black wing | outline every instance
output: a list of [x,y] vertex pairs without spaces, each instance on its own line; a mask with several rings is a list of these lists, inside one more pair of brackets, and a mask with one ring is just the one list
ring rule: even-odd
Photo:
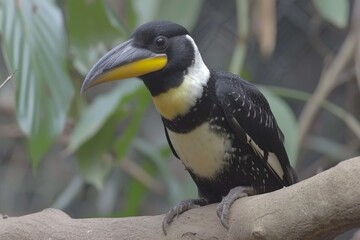
[[[282,181],[285,186],[287,186],[297,182],[297,177],[289,162],[288,157],[283,144],[284,140],[284,136],[277,124],[267,101],[260,91],[256,87],[233,74],[217,72],[213,77],[216,79],[215,86],[215,91],[219,102],[218,104],[223,111],[227,121],[237,137],[242,141],[252,146],[256,154],[260,156],[268,166]],[[276,158],[275,167],[274,166],[274,162],[270,163],[269,155],[275,154]],[[281,172],[283,172],[283,176],[279,176]],[[281,167],[280,171],[276,167]]]

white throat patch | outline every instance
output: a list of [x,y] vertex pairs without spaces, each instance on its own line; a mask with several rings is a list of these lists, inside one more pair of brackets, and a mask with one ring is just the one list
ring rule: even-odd
[[210,72],[204,63],[201,56],[199,51],[193,39],[188,35],[186,36],[192,44],[194,49],[194,60],[192,65],[188,67],[187,72],[182,83],[178,87],[172,88],[166,92],[152,98],[159,113],[166,119],[171,120],[180,115],[186,114],[191,107],[195,105],[198,98],[200,98],[203,92],[203,86],[206,85],[210,77]]

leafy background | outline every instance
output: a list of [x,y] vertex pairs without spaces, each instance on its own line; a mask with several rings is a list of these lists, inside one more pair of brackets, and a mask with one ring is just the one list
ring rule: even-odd
[[[210,67],[231,71],[258,85],[266,96],[285,135],[288,154],[301,179],[309,177],[334,165],[347,158],[359,155],[360,145],[359,98],[360,80],[360,1],[340,0],[227,0],[223,1],[177,0],[76,0],[1,0],[0,5],[0,74],[0,83],[13,73],[13,78],[0,89],[0,213],[11,215],[21,215],[52,207],[64,210],[73,217],[126,216],[163,213],[178,201],[196,195],[196,189],[180,162],[175,160],[167,146],[160,120],[151,102],[150,96],[139,80],[99,86],[82,97],[79,92],[83,78],[92,65],[109,49],[125,40],[137,26],[154,19],[172,20],[188,28],[198,45],[205,61]],[[353,235],[351,231],[338,239],[348,239]]]

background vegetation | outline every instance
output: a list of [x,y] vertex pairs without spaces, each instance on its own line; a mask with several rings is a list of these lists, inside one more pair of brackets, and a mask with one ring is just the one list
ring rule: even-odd
[[0,5],[0,30],[1,36],[0,83],[13,73],[13,78],[0,88],[0,212],[11,216],[25,214],[52,207],[64,210],[73,217],[126,216],[162,213],[181,199],[196,196],[196,188],[180,163],[172,156],[165,140],[160,119],[151,103],[151,98],[140,81],[132,80],[98,87],[81,97],[79,91],[83,78],[92,65],[109,49],[125,40],[138,25],[154,19],[168,19],[184,25],[192,34],[208,66],[237,73],[260,87],[268,99],[285,135],[287,152],[301,179],[309,177],[332,166],[349,157],[359,155],[360,145],[359,98],[360,80],[360,1],[340,0],[229,0],[221,1],[181,0],[76,0],[1,0]]

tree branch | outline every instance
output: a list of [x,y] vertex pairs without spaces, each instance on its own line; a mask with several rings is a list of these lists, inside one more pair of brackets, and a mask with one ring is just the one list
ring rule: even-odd
[[231,210],[230,230],[226,231],[221,225],[216,213],[216,204],[194,209],[184,213],[172,223],[168,229],[168,235],[164,237],[161,227],[163,215],[122,218],[73,219],[61,211],[53,209],[47,209],[41,212],[19,217],[10,217],[0,220],[0,239],[160,239],[243,239],[290,239],[295,240],[330,239],[342,232],[360,226],[360,156],[340,163],[335,167],[297,184],[271,193],[244,198],[235,202]]

